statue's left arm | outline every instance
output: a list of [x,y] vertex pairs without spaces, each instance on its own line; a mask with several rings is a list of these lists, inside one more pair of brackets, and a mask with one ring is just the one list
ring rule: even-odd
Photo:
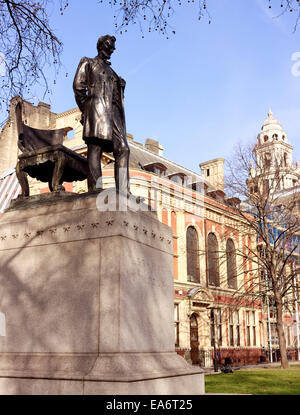
[[124,92],[126,84],[126,81],[122,78],[119,75],[118,77],[118,81],[119,99],[119,105],[120,113],[123,121],[124,127],[125,125],[125,121],[124,102]]
[[76,72],[73,83],[73,88],[75,96],[75,99],[78,106],[82,113],[84,114],[85,104],[87,99],[88,87],[88,62],[89,64],[88,58],[85,57],[81,59]]

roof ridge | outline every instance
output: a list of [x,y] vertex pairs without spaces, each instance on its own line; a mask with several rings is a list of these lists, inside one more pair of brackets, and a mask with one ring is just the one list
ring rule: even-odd
[[200,178],[204,181],[206,182],[205,178],[200,174],[195,172],[172,161],[168,159],[167,158],[154,153],[148,150],[143,147],[139,146],[139,145],[132,142],[129,142],[129,145],[133,145],[135,148],[143,151],[160,159],[164,160],[173,165],[180,168],[182,170],[183,170],[187,171]]

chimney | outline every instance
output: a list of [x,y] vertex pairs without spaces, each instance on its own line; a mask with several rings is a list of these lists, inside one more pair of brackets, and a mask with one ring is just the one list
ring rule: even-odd
[[142,143],[137,142],[134,140],[134,136],[131,134],[127,133],[126,135],[127,141],[132,143],[138,146],[143,148],[144,147]]
[[202,174],[205,178],[212,186],[218,190],[220,190],[224,191],[224,159],[223,158],[219,158],[208,161],[199,164]]
[[37,106],[40,108],[45,108],[46,111],[49,112],[51,108],[50,104],[45,103],[40,101]]
[[149,138],[147,138],[145,142],[145,148],[153,153],[161,156],[163,155],[163,151],[164,149],[162,145],[157,141]]

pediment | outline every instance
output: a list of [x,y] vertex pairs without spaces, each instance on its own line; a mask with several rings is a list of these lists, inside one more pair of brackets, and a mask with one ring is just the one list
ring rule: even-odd
[[188,291],[187,296],[191,298],[190,299],[196,302],[202,303],[206,303],[208,304],[215,300],[214,299],[212,295],[207,289],[200,287],[196,287]]

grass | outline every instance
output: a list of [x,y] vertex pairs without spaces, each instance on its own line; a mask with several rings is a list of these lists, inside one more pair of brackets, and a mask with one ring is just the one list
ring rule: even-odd
[[289,367],[289,369],[273,368],[268,368],[241,370],[236,371],[232,374],[205,375],[205,392],[210,393],[231,393],[242,394],[265,395],[300,395],[300,365],[294,365]]

